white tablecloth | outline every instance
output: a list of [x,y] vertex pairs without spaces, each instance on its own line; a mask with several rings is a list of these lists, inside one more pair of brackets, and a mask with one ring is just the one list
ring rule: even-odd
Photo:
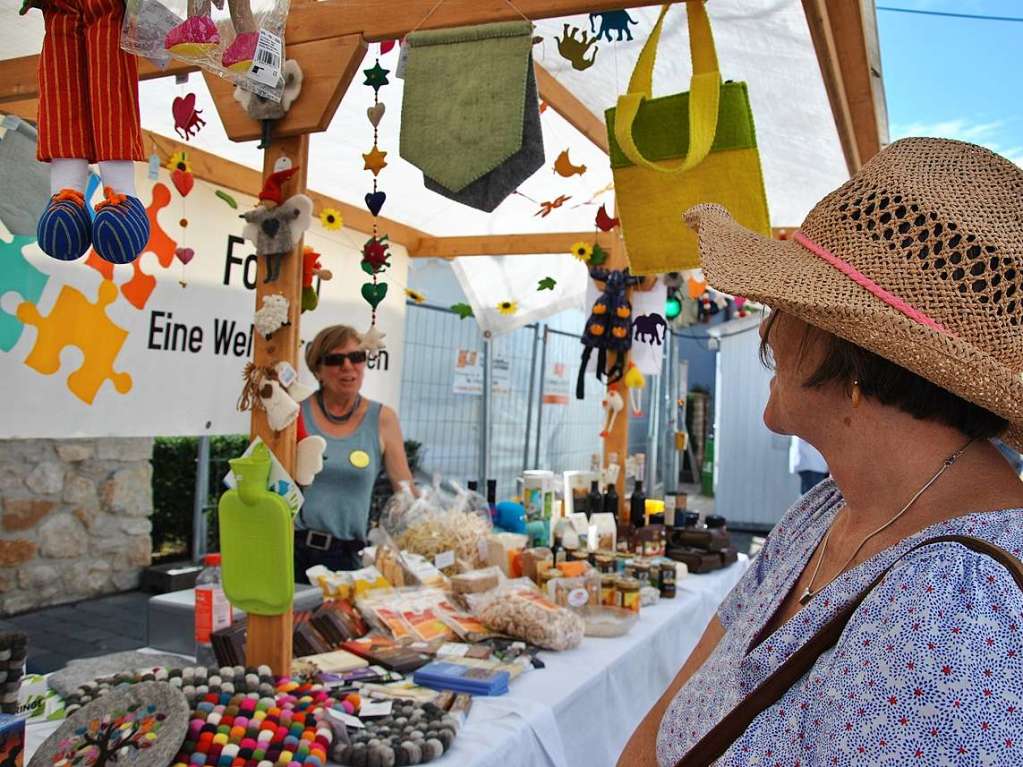
[[[467,722],[449,753],[432,764],[442,767],[596,767],[614,764],[632,732],[666,688],[699,639],[718,606],[746,570],[750,562],[741,554],[739,562],[726,569],[706,575],[692,575],[678,582],[676,598],[643,609],[639,620],[626,636],[614,639],[586,638],[578,649],[560,653],[546,652],[540,655],[547,668],[530,672],[512,682],[509,694],[493,698],[477,697]],[[27,727],[25,763],[59,723],[42,723]]]

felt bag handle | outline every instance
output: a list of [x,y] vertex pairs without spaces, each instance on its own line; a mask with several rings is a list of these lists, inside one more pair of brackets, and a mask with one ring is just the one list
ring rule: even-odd
[[1023,591],[1023,563],[1003,549],[985,540],[969,536],[951,534],[925,539],[908,550],[880,573],[873,581],[829,620],[802,646],[798,649],[754,690],[743,699],[708,732],[677,762],[676,767],[705,767],[719,759],[747,729],[758,715],[779,701],[792,685],[809,671],[820,656],[836,644],[854,612],[871,592],[906,555],[931,544],[950,542],[958,543],[973,551],[991,557],[1008,571],[1019,589]]
[[719,108],[721,80],[715,48],[704,0],[689,0],[686,5],[690,39],[690,48],[693,72],[688,100],[689,120],[689,148],[684,162],[677,167],[665,167],[647,159],[638,147],[633,137],[633,126],[641,104],[651,96],[653,74],[657,48],[665,16],[672,4],[665,4],[640,55],[629,83],[628,92],[619,96],[614,121],[615,138],[623,153],[635,165],[663,173],[680,173],[693,169],[703,161],[711,150],[716,134]]

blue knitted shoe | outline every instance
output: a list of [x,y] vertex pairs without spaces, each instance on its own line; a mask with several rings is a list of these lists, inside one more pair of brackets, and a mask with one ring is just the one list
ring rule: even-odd
[[106,199],[97,204],[92,232],[94,249],[105,260],[115,264],[126,264],[135,260],[144,248],[150,238],[150,228],[145,209],[137,198],[115,193],[107,186],[104,190]]
[[47,207],[37,223],[37,238],[40,248],[49,256],[62,261],[73,261],[84,255],[89,248],[92,240],[92,224],[81,192],[71,189],[63,189],[52,197]]

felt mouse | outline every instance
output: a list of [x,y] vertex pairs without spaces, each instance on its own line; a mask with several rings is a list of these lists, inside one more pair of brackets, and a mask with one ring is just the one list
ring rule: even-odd
[[[51,197],[37,224],[38,246],[52,258],[65,261],[77,260],[92,246],[101,258],[116,264],[129,263],[139,256],[149,239],[150,227],[145,208],[135,194],[134,161],[144,159],[138,101],[137,58],[120,48],[120,35],[125,9],[123,0],[24,0],[20,13],[25,14],[32,6],[43,10],[45,33],[39,63],[39,97],[37,159],[50,164]],[[105,198],[96,205],[94,218],[87,212],[85,195],[90,163],[98,163]]]

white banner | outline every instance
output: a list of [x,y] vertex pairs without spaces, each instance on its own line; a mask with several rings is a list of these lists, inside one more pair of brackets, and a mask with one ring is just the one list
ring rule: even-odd
[[[250,414],[236,411],[244,366],[251,358],[256,268],[254,247],[240,238],[243,223],[238,214],[253,207],[256,199],[198,181],[184,199],[161,168],[159,183],[147,179],[145,164],[138,163],[137,183],[142,204],[154,207],[163,236],[155,232],[148,250],[132,265],[112,266],[92,256],[72,263],[59,262],[43,254],[33,238],[14,238],[0,228],[0,438],[36,438],[186,435],[248,433]],[[359,292],[368,278],[359,265],[365,235],[351,230],[326,231],[316,218],[304,241],[320,253],[322,267],[333,272],[333,280],[321,283],[319,308],[300,316],[301,337],[306,343],[325,325],[342,323],[366,330],[371,311]],[[378,309],[378,326],[386,335],[386,351],[367,368],[364,395],[395,408],[399,407],[408,260],[404,247],[393,245],[391,269],[382,275],[390,289]],[[176,248],[192,248],[195,257],[185,266],[173,254]],[[299,376],[308,384],[316,383],[303,364]],[[234,210],[225,197],[238,203]]]

